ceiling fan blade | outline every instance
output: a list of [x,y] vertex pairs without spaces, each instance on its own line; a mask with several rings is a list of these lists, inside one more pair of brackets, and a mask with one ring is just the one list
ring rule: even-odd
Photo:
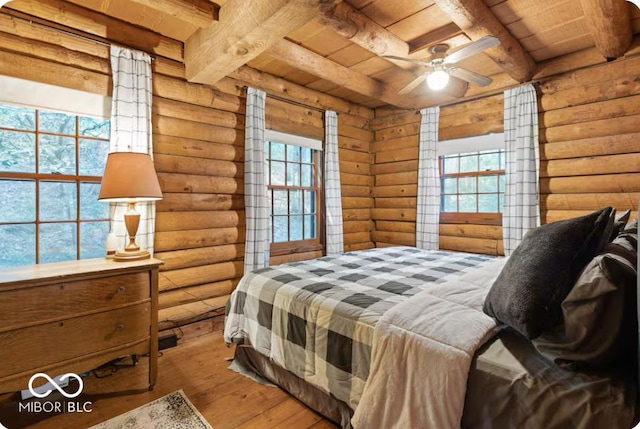
[[472,71],[466,69],[455,67],[457,68],[451,68],[448,70],[451,75],[459,78],[479,86],[484,86],[489,85],[492,81],[492,79],[488,77]]
[[486,36],[476,41],[466,45],[460,49],[448,55],[444,60],[444,64],[452,64],[477,54],[489,48],[499,45],[500,43],[499,39],[493,36]]
[[399,91],[398,94],[401,95],[405,94],[411,91],[425,81],[426,77],[426,73],[422,73],[422,74],[413,80]]
[[383,55],[382,57],[386,59],[401,61],[405,61],[414,63],[422,65],[427,65],[431,64],[429,62],[415,59],[402,57],[391,55]]

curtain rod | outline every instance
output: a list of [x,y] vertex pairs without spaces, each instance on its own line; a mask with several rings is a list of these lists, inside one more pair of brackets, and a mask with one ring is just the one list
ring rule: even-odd
[[[314,110],[320,112],[324,112],[328,109],[323,109],[318,107],[309,105],[293,100],[287,98],[265,92],[266,96],[275,100],[281,101],[290,104],[309,109]],[[245,90],[249,88],[248,84],[243,86]],[[339,115],[339,112],[336,112],[336,115]]]
[[[23,21],[36,26],[52,30],[87,41],[93,42],[105,46],[110,46],[114,43],[103,37],[97,36],[60,24],[49,23],[46,21],[36,17],[32,17],[17,11],[13,11],[9,12],[5,11],[0,11],[1,14]],[[139,48],[132,47],[117,43],[117,45],[143,52],[149,55],[153,61],[156,56],[152,53]]]
[[321,112],[324,112],[326,109],[319,108],[314,106],[307,105],[303,103],[285,98],[283,97],[267,93],[267,97],[280,101],[301,107]]

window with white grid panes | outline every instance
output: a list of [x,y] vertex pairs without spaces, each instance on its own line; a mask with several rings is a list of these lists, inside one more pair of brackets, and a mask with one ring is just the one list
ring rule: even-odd
[[283,253],[321,248],[321,215],[320,211],[321,191],[319,170],[320,152],[311,148],[273,141],[266,141],[265,148],[267,193],[270,219],[270,239],[272,253]]
[[104,244],[109,228],[109,204],[97,201],[102,176],[109,148],[109,120],[8,104],[0,104],[0,237],[5,249],[0,256],[0,267],[99,257],[104,255]]
[[460,213],[479,213],[486,214],[489,219],[492,214],[497,215],[503,212],[505,181],[505,150],[487,150],[483,151],[443,155],[439,159],[441,187],[441,211],[445,218],[454,218]]

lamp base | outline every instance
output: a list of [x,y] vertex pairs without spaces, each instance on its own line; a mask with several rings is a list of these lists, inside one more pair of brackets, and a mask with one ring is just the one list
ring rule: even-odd
[[118,251],[113,257],[113,261],[132,261],[148,259],[150,258],[150,253],[145,250],[138,250],[136,251]]

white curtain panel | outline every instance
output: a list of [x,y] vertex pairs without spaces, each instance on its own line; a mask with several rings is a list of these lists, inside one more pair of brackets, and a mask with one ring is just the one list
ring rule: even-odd
[[342,253],[344,250],[343,235],[343,225],[341,195],[338,143],[338,121],[336,112],[332,111],[325,111],[325,124],[324,177],[325,208],[326,254],[331,255]]
[[504,128],[506,155],[506,168],[505,175],[506,183],[503,218],[503,234],[505,255],[510,255],[520,242],[526,232],[540,225],[539,196],[539,163],[538,112],[536,91],[533,85],[529,84],[504,91]]
[[269,266],[269,237],[270,227],[267,194],[267,187],[265,181],[265,142],[264,138],[265,124],[265,102],[266,96],[265,92],[258,89],[249,87],[247,91],[245,125],[245,155],[244,182],[246,229],[246,234],[244,264],[244,274],[253,270]]
[[[138,152],[153,155],[151,114],[152,102],[152,82],[151,59],[148,54],[117,46],[111,45],[110,53],[113,81],[112,107],[111,112],[110,152]],[[136,211],[141,214],[140,222],[136,237],[136,243],[142,248],[146,249],[153,255],[155,223],[155,202],[136,203]],[[124,215],[127,210],[127,203],[111,203],[110,208],[111,231],[116,233],[120,250],[128,243],[126,228],[124,224]]]
[[427,250],[437,250],[439,246],[440,185],[437,150],[439,121],[439,107],[431,107],[420,110],[421,118],[419,140],[419,157],[416,223],[416,247]]

